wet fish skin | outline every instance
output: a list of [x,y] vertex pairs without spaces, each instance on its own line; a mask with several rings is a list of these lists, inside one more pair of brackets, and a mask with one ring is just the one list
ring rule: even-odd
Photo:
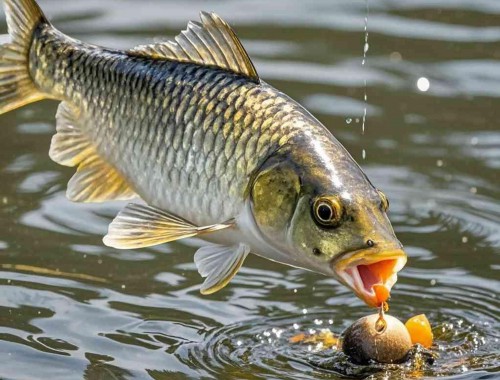
[[154,61],[71,41],[50,27],[43,26],[36,32],[30,62],[32,76],[43,91],[71,103],[81,110],[82,124],[98,147],[98,152],[123,173],[128,181],[147,203],[168,210],[201,225],[227,219],[239,213],[251,175],[272,153],[284,145],[304,127],[311,124],[312,119],[291,99],[264,83],[255,83],[241,76],[222,70],[185,63]]
[[[388,219],[386,198],[371,183],[352,157],[324,126],[295,101],[261,80],[240,42],[230,27],[215,14],[201,13],[201,23],[192,23],[172,42],[138,47],[128,51],[112,50],[76,41],[52,27],[34,0],[6,0],[6,13],[12,42],[0,46],[0,114],[46,97],[61,100],[57,115],[57,133],[53,138],[49,154],[59,164],[78,167],[68,186],[68,199],[81,202],[98,202],[140,196],[149,206],[131,204],[124,208],[111,224],[104,241],[107,246],[124,249],[147,247],[188,237],[199,236],[219,244],[200,248],[195,255],[195,262],[205,281],[201,288],[202,294],[210,294],[224,287],[238,271],[250,251],[266,258],[335,277],[348,286],[369,305],[376,306],[377,298],[371,285],[385,286],[387,295],[406,259]],[[361,278],[358,265],[371,276]]]

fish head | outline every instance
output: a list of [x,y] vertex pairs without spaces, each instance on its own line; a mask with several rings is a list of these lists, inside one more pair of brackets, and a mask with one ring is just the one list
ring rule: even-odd
[[389,298],[391,289],[397,280],[397,274],[406,264],[407,258],[386,214],[388,205],[387,199],[381,191],[368,188],[363,196],[324,190],[305,192],[299,200],[288,231],[290,244],[298,253],[306,267],[334,277],[349,288],[369,306],[378,307]]
[[286,250],[291,257],[289,264],[334,277],[349,288],[369,306],[377,307],[388,299],[392,287],[397,280],[397,274],[406,263],[407,258],[387,216],[389,202],[384,193],[374,187],[361,169],[342,146],[330,135],[325,149],[318,149],[318,146],[293,150],[273,161],[274,163],[263,170],[254,182],[252,193],[253,210],[255,222],[268,241],[280,250]]

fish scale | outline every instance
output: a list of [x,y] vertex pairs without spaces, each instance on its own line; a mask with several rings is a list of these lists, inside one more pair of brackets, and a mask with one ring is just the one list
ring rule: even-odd
[[[139,195],[147,205],[132,203],[124,207],[110,225],[103,242],[108,246],[121,249],[143,248],[195,236],[218,243],[201,247],[193,256],[199,273],[206,278],[201,288],[202,294],[210,294],[224,287],[237,272],[250,252],[273,260],[336,277],[349,286],[367,303],[373,306],[386,299],[406,258],[386,216],[388,204],[384,195],[373,186],[349,154],[324,126],[297,103],[261,80],[244,48],[229,25],[214,13],[201,12],[201,23],[192,23],[172,41],[136,47],[127,51],[117,51],[79,42],[57,31],[47,20],[34,0],[4,0],[11,43],[0,45],[0,114],[45,98],[61,100],[57,115],[57,131],[52,140],[49,155],[57,163],[78,168],[68,184],[67,197],[76,202],[99,202],[131,199]],[[372,276],[362,269],[370,265]]]
[[[265,85],[259,90],[256,84],[237,75],[219,70],[215,77],[212,68],[172,62],[157,62],[141,59],[132,60],[118,52],[108,52],[101,56],[101,49],[85,44],[61,46],[65,41],[58,41],[57,51],[69,49],[83,51],[71,54],[79,57],[53,74],[52,81],[56,82],[62,77],[68,81],[64,98],[86,112],[86,128],[103,156],[121,172],[149,204],[165,208],[198,224],[213,223],[233,217],[240,211],[244,193],[251,173],[267,158],[266,153],[277,149],[278,140],[275,134],[278,126],[284,131],[279,119],[272,122],[268,119],[276,103],[283,103],[277,91]],[[41,31],[36,40],[37,44],[49,43],[54,47],[53,31]],[[149,157],[156,157],[159,170],[151,170]],[[120,72],[121,60],[126,67]],[[203,150],[196,148],[203,142]],[[58,56],[58,61],[67,58]],[[55,60],[52,56],[45,61]],[[47,72],[43,78],[50,78]],[[192,142],[197,138],[198,144]],[[121,113],[112,110],[126,111]],[[91,59],[99,54],[99,58]]]

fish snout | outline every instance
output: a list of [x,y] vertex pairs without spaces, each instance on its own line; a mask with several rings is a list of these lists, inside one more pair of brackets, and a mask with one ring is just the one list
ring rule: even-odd
[[354,293],[368,305],[372,307],[378,307],[390,297],[390,292],[392,287],[397,281],[397,273],[403,268],[407,261],[407,256],[402,248],[402,244],[396,240],[389,244],[378,241],[374,239],[367,239],[365,248],[345,253],[338,258],[333,260],[331,264],[333,270],[342,282],[354,291]]

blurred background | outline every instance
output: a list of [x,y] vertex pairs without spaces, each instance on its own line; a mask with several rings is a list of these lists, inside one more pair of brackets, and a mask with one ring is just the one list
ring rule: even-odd
[[[251,256],[228,287],[216,294],[205,298],[199,292],[200,279],[192,259],[199,243],[195,240],[127,253],[104,247],[100,240],[123,203],[84,205],[70,203],[63,194],[73,170],[55,164],[47,157],[57,103],[44,101],[0,117],[0,378],[11,379],[315,379],[335,379],[343,376],[389,378],[445,376],[456,379],[485,379],[500,376],[499,319],[500,260],[500,0],[314,0],[220,1],[120,0],[40,0],[40,4],[57,29],[84,41],[122,49],[175,35],[202,10],[215,11],[234,27],[264,80],[301,102],[333,132],[391,201],[390,218],[410,257],[392,294],[391,313],[402,319],[425,312],[432,324],[440,357],[434,365],[416,373],[405,366],[393,368],[355,367],[332,350],[290,344],[288,340],[294,333],[327,327],[338,333],[370,310],[334,280]],[[3,14],[0,23],[1,33],[7,33]]]

